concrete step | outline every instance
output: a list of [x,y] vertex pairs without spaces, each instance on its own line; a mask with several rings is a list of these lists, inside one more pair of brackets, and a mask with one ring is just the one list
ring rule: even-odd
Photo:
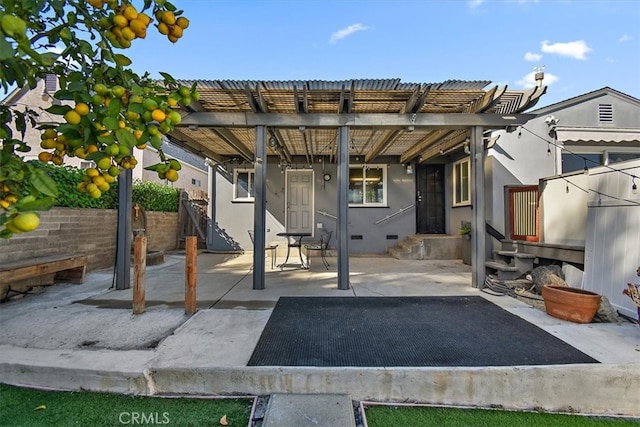
[[418,235],[410,235],[386,250],[388,254],[398,259],[423,260],[432,260],[439,259],[443,260],[450,259],[462,259],[462,250],[461,237],[458,235],[434,235],[420,234]]
[[513,280],[519,278],[523,273],[515,266],[509,265],[503,262],[497,261],[486,261],[484,266],[488,269],[497,271],[499,281],[500,280]]
[[272,394],[270,398],[264,416],[262,427],[275,427],[292,426],[301,427],[305,426],[322,427],[356,427],[353,405],[351,399],[348,395],[338,394]]
[[521,252],[513,251],[498,250],[493,252],[494,254],[494,260],[504,262],[509,265],[514,266],[522,273],[528,272],[532,270],[537,257],[535,255]]

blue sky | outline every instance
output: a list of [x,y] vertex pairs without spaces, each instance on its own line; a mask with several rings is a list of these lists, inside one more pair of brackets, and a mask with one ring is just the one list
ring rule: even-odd
[[283,80],[338,80],[356,78],[398,78],[406,82],[425,83],[440,82],[448,79],[487,80],[517,90],[533,85],[534,67],[544,66],[548,91],[538,106],[546,105],[607,86],[640,99],[640,1],[546,1],[542,0],[400,1],[297,1],[235,0],[221,1],[175,0],[174,4],[185,12],[191,23],[183,38],[173,45],[154,31],[128,51],[137,72],[148,71],[157,77],[157,71],[165,71],[177,78],[192,79]]
[[543,106],[607,86],[640,99],[640,0],[577,1],[531,0],[413,0],[341,1],[288,0],[172,0],[177,7],[183,10],[192,23],[175,45],[150,28],[146,40],[135,40],[132,48],[123,52],[132,58],[134,69],[140,73],[148,71],[156,78],[162,70],[182,79],[285,80],[342,80],[356,78],[400,78],[403,82],[434,83],[451,79],[492,81],[492,85],[507,85],[512,89],[523,89],[533,85],[534,67],[545,66],[547,93],[537,106]]

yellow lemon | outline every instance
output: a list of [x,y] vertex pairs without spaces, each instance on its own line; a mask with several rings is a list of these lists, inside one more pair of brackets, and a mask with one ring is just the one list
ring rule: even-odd
[[81,116],[85,116],[89,114],[90,110],[89,106],[85,103],[81,103],[83,102],[76,104],[75,108],[73,109]]
[[179,17],[176,22],[176,25],[180,27],[181,29],[185,29],[189,27],[189,21],[187,18],[183,17]]
[[158,32],[163,35],[168,35],[169,33],[169,29],[168,25],[163,22],[160,22],[157,26]]
[[126,6],[123,12],[124,17],[129,21],[135,20],[138,16],[137,10],[131,5],[127,5],[129,6]]
[[39,226],[40,220],[39,216],[34,212],[24,212],[17,215],[12,221],[14,227],[22,232],[27,232],[35,230]]
[[156,109],[152,111],[152,119],[158,122],[163,122],[166,118],[166,114],[160,109]]
[[68,123],[72,125],[76,125],[80,123],[81,121],[81,116],[74,110],[69,110],[64,116],[64,117],[67,122]]
[[177,181],[179,177],[179,176],[178,172],[174,169],[170,169],[165,173],[165,177],[168,181],[173,182]]
[[173,25],[176,23],[176,19],[174,13],[170,11],[166,11],[162,12],[160,20],[164,23],[168,25]]
[[121,15],[117,14],[119,15],[115,15],[113,19],[113,24],[117,27],[123,28],[127,26],[128,24],[128,20],[125,16]]

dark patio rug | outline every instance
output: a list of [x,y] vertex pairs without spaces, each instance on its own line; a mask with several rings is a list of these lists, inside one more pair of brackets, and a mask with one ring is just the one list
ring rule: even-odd
[[249,361],[247,366],[315,366],[330,367],[347,366],[370,367],[500,366],[593,363],[597,361],[557,338],[481,297],[464,297],[281,297],[276,305]]

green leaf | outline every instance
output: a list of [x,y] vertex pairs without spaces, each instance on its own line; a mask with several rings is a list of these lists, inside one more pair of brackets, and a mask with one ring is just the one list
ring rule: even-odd
[[105,117],[103,121],[103,124],[107,130],[115,130],[119,129],[119,120],[113,117]]
[[74,96],[73,93],[67,90],[58,90],[54,95],[55,98],[59,100],[74,100]]
[[11,58],[14,57],[14,50],[12,46],[4,37],[0,37],[0,61],[3,61]]
[[92,160],[97,162],[103,158],[108,157],[107,155],[99,151],[97,151],[90,154],[85,157],[86,160]]
[[114,143],[115,141],[113,134],[108,134],[110,135],[99,135],[97,138],[98,141],[105,144],[110,145]]
[[121,100],[117,98],[112,98],[109,104],[108,110],[109,116],[116,117],[120,113],[122,109],[122,105]]
[[56,197],[58,195],[58,191],[57,186],[54,180],[43,170],[39,169],[34,171],[31,176],[31,183],[39,192],[48,196]]
[[162,163],[159,163],[151,165],[143,168],[146,170],[153,171],[157,171],[159,167],[165,165]]
[[169,74],[165,72],[159,72],[159,73],[164,79],[166,81],[177,84],[177,81]]
[[53,105],[51,106],[44,111],[46,111],[52,114],[59,115],[63,115],[65,114],[72,109],[70,106],[66,105]]
[[69,85],[67,89],[72,92],[80,92],[86,90],[86,82],[84,81],[74,81],[69,84]]
[[120,66],[127,66],[131,64],[133,62],[127,56],[120,54],[115,54],[114,57],[115,63]]
[[46,197],[44,198],[35,200],[27,203],[23,203],[19,209],[21,211],[42,211],[51,209],[55,204],[55,197]]
[[128,131],[128,130],[123,129],[120,129],[116,130],[116,137],[118,141],[122,144],[131,148],[136,145],[136,140],[133,134]]

